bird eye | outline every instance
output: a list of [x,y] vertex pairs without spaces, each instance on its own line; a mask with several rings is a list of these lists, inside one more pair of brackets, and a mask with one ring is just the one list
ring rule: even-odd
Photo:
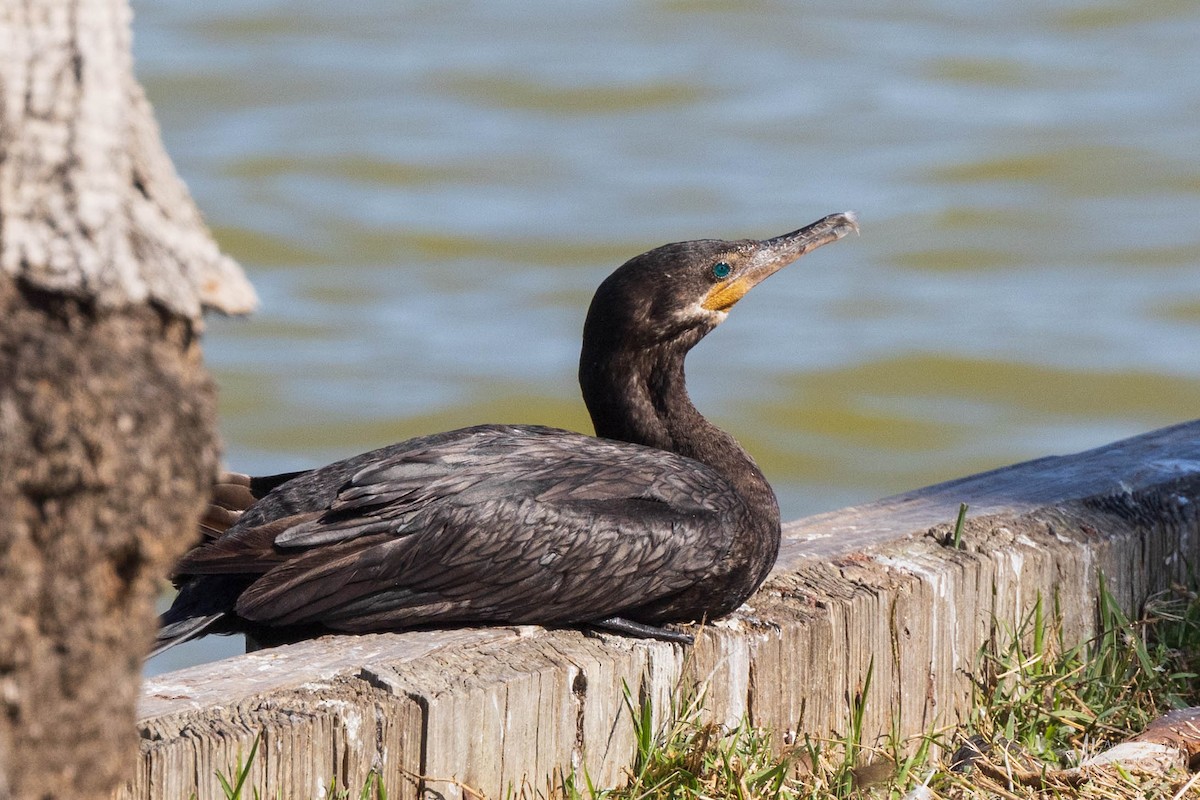
[[716,263],[712,268],[713,275],[718,279],[723,279],[729,276],[731,272],[731,266],[726,262],[722,261]]

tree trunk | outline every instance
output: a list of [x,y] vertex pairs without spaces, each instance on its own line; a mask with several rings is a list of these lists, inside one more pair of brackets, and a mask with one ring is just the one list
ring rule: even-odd
[[124,0],[0,0],[0,780],[0,798],[107,797],[125,776],[134,752],[134,706],[142,660],[154,628],[153,601],[172,562],[188,546],[218,462],[213,387],[202,366],[198,338],[203,308],[248,312],[255,297],[236,264],[221,255],[162,148],[151,110],[132,73],[128,8]]

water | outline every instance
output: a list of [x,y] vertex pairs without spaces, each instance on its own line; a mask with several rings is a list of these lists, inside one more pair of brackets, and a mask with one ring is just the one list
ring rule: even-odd
[[[211,319],[204,350],[222,389],[221,420],[230,466],[261,474],[309,466],[415,434],[481,422],[536,422],[590,431],[573,376],[583,315],[593,287],[622,260],[669,240],[773,236],[836,210],[857,209],[864,234],[818,252],[751,294],[688,361],[695,403],[753,451],[777,489],[787,519],[1034,457],[1076,451],[1198,415],[1200,392],[1200,47],[1200,5],[1186,0],[963,4],[946,2],[807,4],[765,2],[359,3],[136,1],[135,57],[169,151],[223,247],[243,264],[261,294],[262,310],[249,320]],[[233,645],[205,643],[158,668],[229,652]]]

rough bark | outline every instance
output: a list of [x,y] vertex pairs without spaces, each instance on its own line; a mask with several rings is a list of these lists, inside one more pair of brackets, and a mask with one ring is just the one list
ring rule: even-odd
[[213,387],[202,366],[197,335],[203,308],[246,312],[255,298],[236,264],[221,255],[163,150],[149,106],[132,73],[128,7],[124,0],[0,0],[0,708],[0,798],[107,797],[128,769],[136,740],[133,718],[143,653],[153,635],[153,602],[162,577],[189,542],[218,462]]
[[212,387],[201,369],[198,347],[187,321],[146,308],[107,311],[50,293],[23,289],[6,279],[0,286],[0,446],[0,638],[0,777],[14,797],[106,797],[122,776],[135,748],[133,709],[139,683],[140,664],[154,629],[153,602],[163,575],[187,543],[217,464]]

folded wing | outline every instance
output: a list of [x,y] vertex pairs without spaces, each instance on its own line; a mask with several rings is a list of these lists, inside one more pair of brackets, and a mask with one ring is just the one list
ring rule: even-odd
[[480,426],[404,442],[305,474],[281,486],[249,510],[219,538],[191,552],[179,569],[186,574],[247,574],[255,576],[236,601],[237,615],[267,625],[321,625],[336,630],[369,631],[445,622],[569,623],[600,619],[658,603],[692,587],[726,555],[745,508],[723,477],[701,463],[659,450],[532,426]]

